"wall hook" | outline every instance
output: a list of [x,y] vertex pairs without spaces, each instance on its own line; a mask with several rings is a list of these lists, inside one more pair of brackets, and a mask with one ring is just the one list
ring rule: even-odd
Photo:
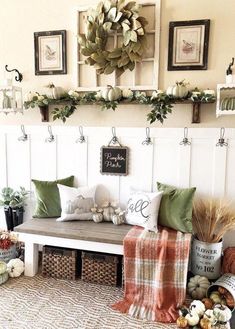
[[8,67],[8,65],[5,65],[5,70],[8,72],[14,72],[12,71],[16,72],[17,76],[16,74],[15,79],[17,82],[21,82],[23,80],[23,76],[22,73],[21,73],[16,69],[9,70]]
[[220,147],[227,146],[228,146],[228,145],[227,141],[226,143],[224,138],[225,134],[225,129],[223,126],[220,130],[220,137],[216,145],[217,146],[222,146]]
[[119,144],[119,146],[122,146],[119,141],[116,135],[116,131],[115,127],[112,127],[112,136],[113,136],[110,141],[108,145],[109,146],[112,144]]
[[79,129],[80,137],[74,142],[79,143],[84,143],[85,141],[85,136],[83,134],[83,127],[81,126],[79,126]]
[[18,141],[23,141],[24,142],[28,140],[28,136],[25,131],[24,125],[21,125],[21,127],[22,137],[21,135],[18,139]]
[[188,138],[188,128],[186,127],[184,127],[184,135],[183,140],[178,144],[186,146],[187,145],[191,145],[191,143]]
[[50,125],[49,124],[48,129],[49,137],[45,139],[45,142],[49,142],[50,143],[55,141],[55,138],[52,132],[52,129]]
[[148,127],[146,127],[146,139],[141,143],[144,145],[149,145],[153,144],[150,137],[150,128]]

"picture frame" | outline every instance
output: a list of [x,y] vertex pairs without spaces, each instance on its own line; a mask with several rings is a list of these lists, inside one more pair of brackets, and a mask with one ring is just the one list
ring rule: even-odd
[[168,71],[179,70],[207,70],[208,62],[209,30],[210,32],[210,22],[209,18],[204,20],[178,21],[169,23],[169,33],[168,56]]
[[35,75],[50,75],[67,74],[66,41],[66,30],[59,30],[55,31],[50,31],[34,32],[34,44],[35,66]]

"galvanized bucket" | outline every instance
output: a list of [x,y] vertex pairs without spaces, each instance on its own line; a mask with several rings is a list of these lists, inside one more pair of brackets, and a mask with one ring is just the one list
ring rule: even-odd
[[[222,287],[229,291],[233,297],[233,298],[235,302],[235,276],[234,274],[226,273],[217,280],[208,288],[207,293],[208,298],[209,296],[213,291],[218,290],[218,287]],[[231,310],[234,311],[234,308]]]
[[208,279],[213,280],[218,279],[221,275],[221,267],[222,245],[222,240],[217,243],[208,243],[197,240],[194,236],[192,243],[191,258],[191,272],[195,275],[199,275],[206,276]]
[[10,260],[15,258],[16,256],[16,247],[17,246],[13,245],[8,249],[0,249],[0,260],[6,262],[6,263]]

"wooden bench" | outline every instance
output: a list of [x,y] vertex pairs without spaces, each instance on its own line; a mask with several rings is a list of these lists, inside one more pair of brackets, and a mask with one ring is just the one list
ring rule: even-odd
[[19,241],[25,242],[25,276],[34,276],[38,271],[38,257],[39,245],[49,245],[75,249],[86,250],[109,253],[112,254],[123,255],[123,239],[132,226],[128,225],[114,225],[113,223],[109,222],[96,223],[92,221],[82,221],[60,222],[56,222],[56,219],[52,218],[41,219],[35,218],[24,223],[14,228],[14,231],[18,233],[19,237]]

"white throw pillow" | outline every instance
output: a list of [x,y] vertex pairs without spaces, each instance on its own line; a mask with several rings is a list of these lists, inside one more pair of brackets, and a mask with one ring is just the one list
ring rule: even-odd
[[126,215],[126,223],[133,225],[141,226],[148,230],[153,231],[157,231],[158,217],[161,199],[163,192],[155,192],[151,193],[151,192],[138,191],[136,192],[132,192],[129,199],[127,204]]
[[59,184],[57,184],[59,190],[61,203],[62,212],[61,213],[61,217],[56,220],[59,221],[83,220],[92,220],[92,215],[91,208],[94,208],[94,202],[95,196],[96,186],[92,187],[78,187],[80,188],[69,187]]

